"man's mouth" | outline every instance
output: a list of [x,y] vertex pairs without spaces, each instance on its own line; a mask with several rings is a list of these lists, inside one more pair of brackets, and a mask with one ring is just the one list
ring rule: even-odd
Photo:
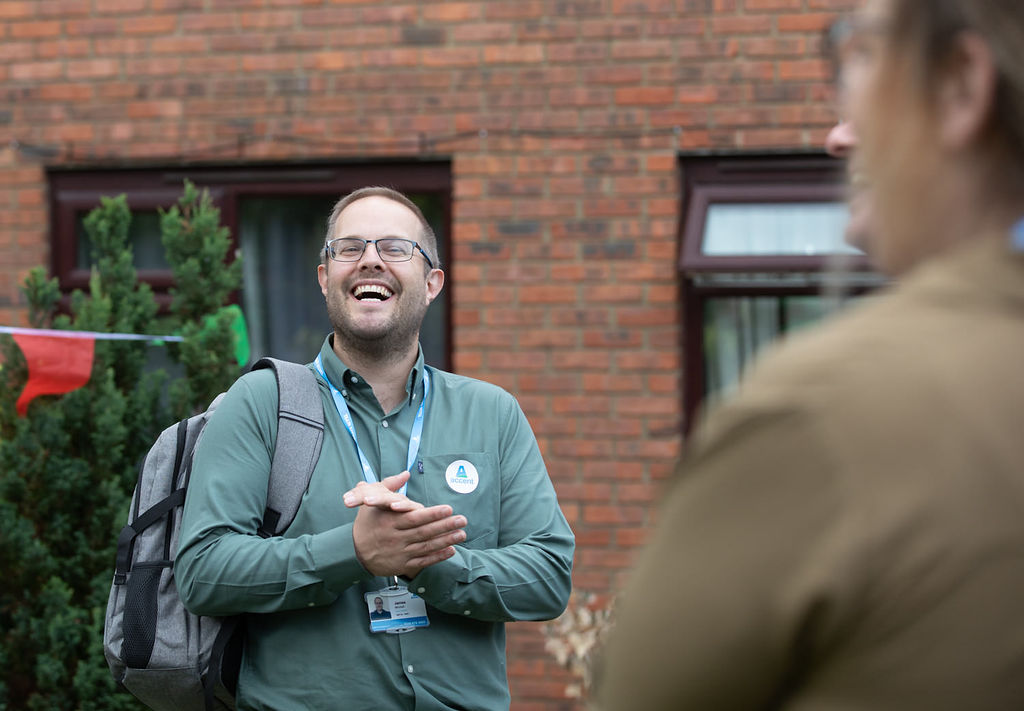
[[359,285],[354,288],[352,292],[353,296],[358,300],[363,301],[385,301],[391,297],[393,293],[390,289],[385,286],[377,284],[368,284],[366,285]]

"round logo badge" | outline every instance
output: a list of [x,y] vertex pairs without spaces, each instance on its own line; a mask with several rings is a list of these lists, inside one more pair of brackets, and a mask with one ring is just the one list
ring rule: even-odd
[[472,492],[477,488],[479,481],[479,475],[477,470],[473,464],[466,460],[457,460],[449,464],[445,473],[446,482],[453,491],[464,494]]

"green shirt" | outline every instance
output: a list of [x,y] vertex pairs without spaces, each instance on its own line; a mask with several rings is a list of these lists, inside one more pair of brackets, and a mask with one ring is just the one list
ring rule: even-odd
[[[187,608],[202,616],[247,613],[248,634],[239,681],[239,709],[495,709],[508,708],[504,621],[553,619],[564,610],[570,590],[574,537],[561,511],[529,423],[512,396],[494,385],[432,369],[422,440],[406,495],[426,505],[446,503],[468,519],[467,538],[453,557],[422,570],[408,586],[426,601],[430,626],[402,635],[371,634],[365,594],[385,588],[386,579],[370,575],[356,559],[351,531],[357,510],[344,507],[341,495],[363,479],[356,448],[337,411],[326,382],[320,384],[326,422],[323,450],[295,519],[283,537],[263,539],[255,534],[266,504],[267,482],[277,431],[275,379],[269,370],[247,373],[231,387],[208,424],[195,456],[175,567],[177,583]],[[336,357],[327,338],[321,352],[325,373],[346,398],[362,449],[379,477],[404,471],[412,425],[423,391],[422,354],[408,377],[408,399],[385,416],[366,382]],[[446,484],[445,469],[456,459],[472,462],[480,479],[474,491],[460,494]]]

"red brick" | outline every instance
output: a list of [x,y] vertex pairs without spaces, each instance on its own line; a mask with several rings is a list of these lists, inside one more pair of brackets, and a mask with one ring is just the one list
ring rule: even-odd
[[25,63],[13,64],[9,66],[9,79],[16,81],[31,81],[35,82],[47,79],[53,79],[59,77],[63,74],[63,64],[60,62],[31,62]]
[[60,84],[48,84],[40,85],[36,91],[39,98],[45,101],[76,102],[88,102],[94,98],[94,90],[91,85],[78,83],[64,83]]
[[18,21],[7,24],[11,36],[18,39],[27,38],[56,37],[61,33],[61,22],[57,21]]
[[517,44],[513,45],[491,45],[484,48],[483,59],[488,64],[533,63],[543,62],[545,58],[544,47],[539,44]]
[[835,13],[813,13],[804,12],[796,14],[779,16],[775,21],[779,32],[792,32],[819,33],[825,30],[836,17]]
[[36,10],[34,3],[27,0],[6,0],[0,4],[0,19],[6,20],[31,18]]
[[779,62],[778,70],[780,79],[785,81],[790,80],[808,80],[827,81],[832,73],[828,62],[823,59],[809,59],[811,60],[789,61]]
[[145,10],[149,0],[94,0],[94,8],[96,12],[101,13],[120,13],[118,14],[140,12]]
[[270,11],[248,12],[242,14],[240,19],[242,28],[249,30],[262,29],[276,29],[287,28],[296,26],[296,14],[291,11],[283,10],[281,11]]
[[470,2],[444,2],[424,5],[422,11],[424,20],[434,22],[462,22],[481,19],[482,13],[480,3]]
[[200,14],[191,14],[182,16],[181,21],[182,31],[187,33],[198,32],[204,32],[210,30],[220,30],[237,28],[239,17],[236,13],[220,12],[205,12]]
[[67,67],[67,76],[72,79],[113,77],[120,73],[120,66],[118,62],[110,59],[93,59],[91,60],[82,60],[69,63]]
[[160,16],[145,16],[133,18],[127,18],[123,20],[123,31],[128,34],[164,34],[172,32],[177,27],[178,21],[177,17],[173,15],[162,15]]

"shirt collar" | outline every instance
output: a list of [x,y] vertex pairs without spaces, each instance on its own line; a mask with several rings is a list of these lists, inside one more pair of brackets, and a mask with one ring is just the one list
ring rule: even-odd
[[[334,334],[329,334],[325,339],[320,352],[321,359],[324,370],[331,382],[338,388],[343,390],[353,376],[358,377],[360,382],[363,382],[363,377],[356,371],[347,366],[337,355],[333,348],[333,342]],[[407,403],[413,403],[416,397],[422,396],[422,373],[425,366],[422,348],[418,343],[417,358],[408,376],[406,385]]]

